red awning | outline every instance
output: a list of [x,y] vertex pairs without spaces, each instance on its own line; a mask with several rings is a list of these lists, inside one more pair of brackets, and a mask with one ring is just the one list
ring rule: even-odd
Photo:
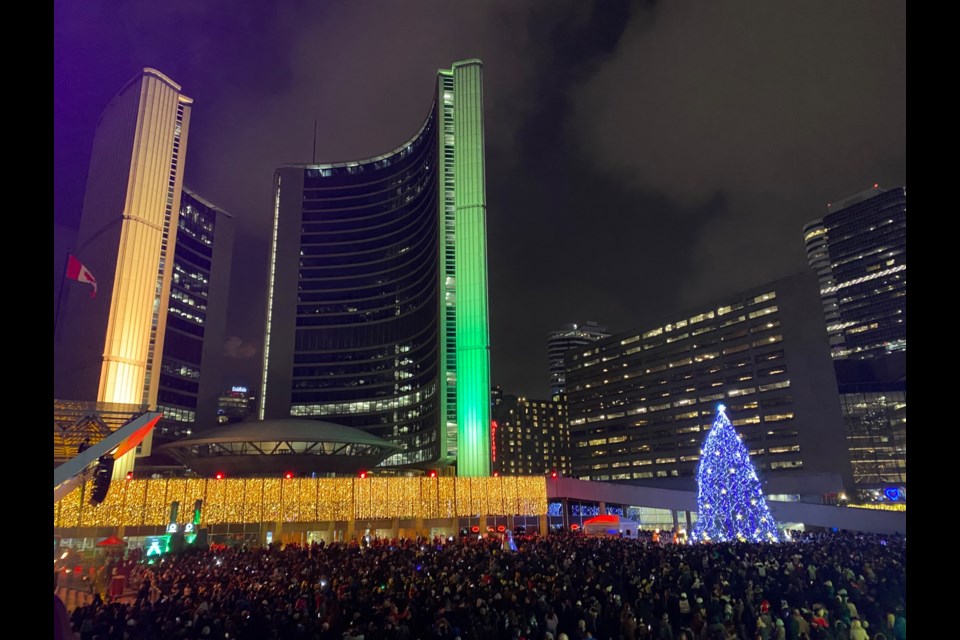
[[101,541],[95,545],[99,547],[122,546],[126,546],[126,543],[121,539],[116,536],[112,535]]
[[594,524],[619,524],[620,520],[620,517],[616,515],[605,515],[599,515],[589,519],[583,522],[583,526]]

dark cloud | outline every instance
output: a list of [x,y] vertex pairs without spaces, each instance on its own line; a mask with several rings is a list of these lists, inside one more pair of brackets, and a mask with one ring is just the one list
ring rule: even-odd
[[[687,271],[686,277],[674,282],[673,307],[689,306],[806,267],[800,231],[803,224],[824,214],[826,203],[880,183],[886,187],[905,183],[905,6],[901,3],[699,3],[684,1],[659,4],[656,10],[635,12],[618,49],[577,92],[574,124],[585,159],[636,192],[660,194],[674,205],[672,220],[647,217],[652,229],[684,226],[687,237],[661,269]],[[687,215],[713,201],[716,215],[692,221]]]
[[[539,396],[547,393],[546,332],[566,322],[591,318],[620,331],[718,294],[804,267],[799,226],[822,213],[824,204],[875,182],[893,184],[905,181],[905,9],[898,3],[713,4],[628,2],[415,2],[282,3],[238,9],[237,3],[175,1],[166,3],[126,2],[107,12],[98,3],[55,2],[55,219],[66,228],[77,226],[95,124],[109,99],[141,66],[154,66],[170,76],[195,100],[186,160],[186,184],[235,216],[237,228],[228,330],[239,348],[262,352],[273,171],[282,164],[311,161],[315,120],[319,163],[376,156],[401,144],[420,127],[433,96],[436,69],[473,56],[484,60],[493,381],[516,393]],[[259,376],[257,356],[235,361],[238,372],[255,381]]]
[[[684,1],[661,4],[652,23],[646,15],[631,22],[618,50],[579,92],[577,126],[587,158],[640,188],[662,192],[684,203],[701,201],[719,191],[760,193],[770,191],[803,199],[812,189],[841,197],[891,159],[898,159],[905,146],[905,8],[902,3],[824,2],[758,4],[746,1],[712,4]],[[821,194],[816,205],[826,204]]]
[[240,337],[234,336],[229,336],[224,344],[224,353],[227,357],[237,359],[247,359],[252,358],[257,354],[258,350],[257,346],[244,342]]

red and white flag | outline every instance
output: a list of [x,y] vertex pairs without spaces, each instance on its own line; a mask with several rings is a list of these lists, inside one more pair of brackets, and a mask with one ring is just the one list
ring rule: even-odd
[[92,285],[92,289],[90,297],[96,296],[97,286],[96,280],[89,270],[73,255],[69,255],[66,276],[71,279]]

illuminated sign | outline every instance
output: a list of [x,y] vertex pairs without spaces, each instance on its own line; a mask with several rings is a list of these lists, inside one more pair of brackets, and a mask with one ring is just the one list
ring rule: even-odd
[[177,533],[178,531],[178,524],[176,523],[169,523],[166,529],[167,533]]
[[248,388],[244,386],[232,386],[231,391],[235,393],[241,393],[245,394],[248,392]]
[[491,458],[493,462],[496,462],[496,431],[498,427],[496,420],[491,421]]
[[184,532],[187,533],[194,533],[195,529],[195,525],[191,522],[192,523],[186,523],[184,526]]
[[169,536],[149,536],[145,538],[145,555],[148,557],[161,555],[169,551]]

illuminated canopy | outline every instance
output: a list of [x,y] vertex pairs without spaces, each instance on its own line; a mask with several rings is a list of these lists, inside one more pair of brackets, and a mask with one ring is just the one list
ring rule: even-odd
[[158,448],[202,475],[212,475],[221,471],[229,476],[294,473],[298,475],[313,473],[354,473],[374,466],[388,455],[398,450],[399,446],[376,436],[353,428],[317,420],[288,419],[245,422],[209,430]]

